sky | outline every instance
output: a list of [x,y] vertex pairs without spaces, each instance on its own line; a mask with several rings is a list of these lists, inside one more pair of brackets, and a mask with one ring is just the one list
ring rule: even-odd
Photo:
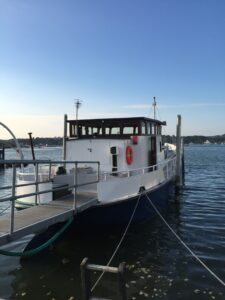
[[[157,102],[157,118],[168,122],[163,134],[176,134],[176,115],[182,114],[182,135],[208,135],[225,134],[225,0],[70,0],[0,0],[0,121],[10,128],[18,138],[28,136],[27,132],[33,132],[33,137],[44,137],[63,136],[63,115],[67,113],[70,119],[75,118],[75,99],[82,99],[82,105],[79,111],[79,118],[123,117],[138,116],[153,117],[152,101],[155,95]],[[4,128],[0,128],[0,139],[11,137]]]

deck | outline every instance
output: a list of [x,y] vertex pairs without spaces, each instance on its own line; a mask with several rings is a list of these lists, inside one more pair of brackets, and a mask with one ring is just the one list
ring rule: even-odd
[[5,245],[12,241],[27,235],[47,228],[51,225],[61,222],[65,221],[76,213],[78,213],[95,205],[98,203],[97,197],[97,193],[89,193],[85,192],[77,194],[76,203],[76,211],[74,208],[74,198],[72,194],[59,198],[61,199],[54,200],[46,204],[35,206],[25,209],[19,211],[15,211],[14,220],[14,231],[10,235],[10,230],[11,218],[10,214],[6,214],[0,217],[0,245]]

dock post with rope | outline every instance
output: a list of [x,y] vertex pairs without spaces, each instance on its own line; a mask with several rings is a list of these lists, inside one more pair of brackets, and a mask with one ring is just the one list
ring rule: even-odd
[[97,265],[93,264],[88,264],[88,258],[84,258],[80,265],[81,269],[82,290],[83,292],[83,300],[92,300],[96,299],[103,300],[103,298],[98,298],[92,297],[92,293],[93,289],[91,287],[91,276],[90,271],[96,271],[106,273],[104,272],[117,274],[118,278],[118,299],[121,300],[127,300],[126,290],[125,277],[125,263],[123,262],[119,264],[118,268],[114,267]]

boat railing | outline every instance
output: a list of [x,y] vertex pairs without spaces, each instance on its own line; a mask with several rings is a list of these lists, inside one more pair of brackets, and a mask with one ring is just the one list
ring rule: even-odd
[[166,180],[171,178],[171,177],[175,175],[176,157],[173,157],[163,162],[161,162],[155,165],[145,167],[122,171],[104,172],[100,174],[100,181],[106,181],[111,180],[114,178],[119,178],[135,176],[145,174],[151,172],[155,173],[159,170],[163,170],[164,174]]
[[[77,198],[78,188],[89,185],[98,183],[100,178],[100,163],[97,161],[67,161],[61,160],[57,161],[43,160],[0,160],[0,164],[10,164],[12,167],[12,181],[11,185],[4,186],[0,186],[0,190],[11,190],[11,196],[7,196],[0,199],[0,203],[5,202],[11,202],[10,209],[11,213],[10,226],[10,234],[14,233],[14,221],[15,207],[15,203],[17,199],[23,199],[27,197],[35,197],[34,205],[39,205],[42,203],[38,203],[38,197],[43,194],[51,193],[65,189],[65,185],[63,186],[48,188],[44,190],[39,190],[39,185],[45,183],[52,182],[51,171],[53,165],[56,165],[64,167],[69,164],[74,166],[73,183],[67,186],[68,190],[72,190],[74,195],[73,206],[74,214],[77,210]],[[80,165],[86,164],[94,166],[96,170],[96,175],[95,180],[84,182],[78,183],[78,170]],[[21,168],[20,172],[23,172],[25,170],[24,166],[27,165],[29,166],[30,164],[34,165],[35,173],[34,180],[31,182],[19,184],[17,182],[17,169],[19,165]],[[18,195],[16,192],[17,188],[31,186],[35,186],[35,191]],[[41,164],[42,165],[48,166],[48,176],[44,180],[40,180],[39,172]]]

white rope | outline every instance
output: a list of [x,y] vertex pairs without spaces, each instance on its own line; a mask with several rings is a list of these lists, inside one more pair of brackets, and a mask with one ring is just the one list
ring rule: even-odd
[[[111,257],[106,266],[108,267],[111,263],[116,254],[119,249],[119,248],[125,237],[130,225],[132,221],[138,206],[140,198],[141,198],[142,193],[140,193],[140,194],[137,201],[132,214],[129,221],[123,234],[118,244]],[[96,287],[105,273],[107,271],[103,271],[92,287],[91,290],[92,293]]]
[[150,198],[149,198],[147,194],[146,195],[146,196],[152,206],[159,216],[163,221],[165,224],[171,231],[180,242],[191,254],[209,273],[225,287],[225,282],[214,273],[199,257],[188,247],[185,243],[176,233],[171,227],[160,213],[156,207],[152,202]]

